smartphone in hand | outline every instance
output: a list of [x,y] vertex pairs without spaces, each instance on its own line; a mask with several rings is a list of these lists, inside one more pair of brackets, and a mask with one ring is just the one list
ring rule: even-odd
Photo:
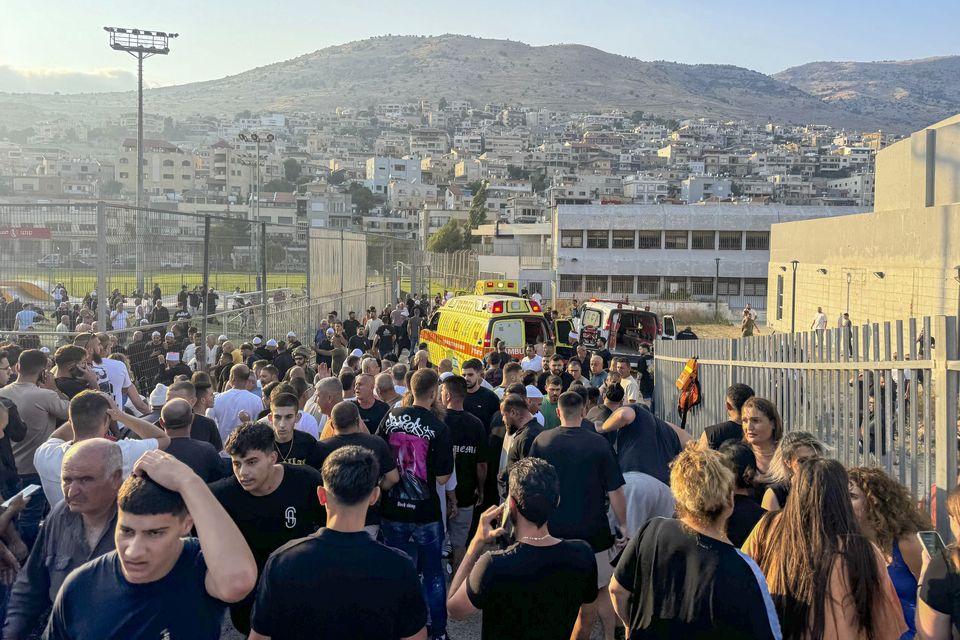
[[933,557],[936,554],[944,551],[946,547],[938,532],[930,530],[931,531],[921,531],[917,533],[917,537],[929,556]]

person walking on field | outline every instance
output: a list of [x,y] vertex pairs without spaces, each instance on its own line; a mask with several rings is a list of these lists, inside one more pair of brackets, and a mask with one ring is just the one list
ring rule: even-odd
[[748,337],[753,336],[756,329],[756,322],[753,316],[748,309],[744,309],[741,324],[741,337]]

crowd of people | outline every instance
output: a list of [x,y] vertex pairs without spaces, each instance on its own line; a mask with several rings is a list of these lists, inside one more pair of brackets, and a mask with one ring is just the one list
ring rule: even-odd
[[[432,362],[418,332],[434,301],[414,297],[383,309],[327,315],[306,345],[296,336],[204,339],[190,324],[168,317],[169,330],[122,339],[76,327],[52,354],[18,343],[0,344],[0,494],[10,502],[0,514],[0,571],[4,639],[219,638],[226,610],[235,629],[248,638],[448,638],[448,621],[482,613],[482,638],[590,638],[597,628],[609,640],[623,627],[630,638],[949,638],[960,626],[960,550],[925,555],[915,534],[933,527],[907,490],[877,467],[844,468],[815,436],[782,421],[776,405],[742,384],[732,384],[723,399],[729,419],[696,437],[653,414],[652,354],[644,347],[637,370],[602,347],[559,353],[550,341],[530,346],[519,360],[498,344],[482,359]],[[960,531],[960,492],[948,500],[952,528]],[[27,498],[17,492],[31,484],[40,488]]]

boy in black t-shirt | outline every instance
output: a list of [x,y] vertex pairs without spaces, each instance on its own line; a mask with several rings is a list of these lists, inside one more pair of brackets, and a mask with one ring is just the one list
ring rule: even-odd
[[377,432],[391,447],[398,469],[400,479],[383,498],[381,503],[383,518],[381,529],[385,543],[417,559],[419,573],[423,576],[423,586],[431,620],[431,638],[444,638],[446,633],[446,587],[442,564],[443,527],[437,486],[447,483],[454,469],[454,458],[448,427],[431,412],[438,384],[438,374],[431,369],[420,369],[411,378],[414,406],[391,409]]
[[295,395],[287,393],[277,393],[270,400],[270,412],[268,419],[275,435],[275,441],[273,449],[277,452],[278,462],[293,465],[307,465],[319,470],[321,463],[317,441],[311,434],[295,429],[300,410],[299,401]]
[[[338,448],[329,455],[323,464],[323,485],[319,490],[319,498],[328,512],[328,526],[311,536],[290,542],[271,555],[263,571],[253,613],[251,640],[301,640],[322,638],[326,640],[352,640],[356,638],[398,638],[402,640],[425,637],[426,609],[416,569],[407,556],[371,539],[364,530],[367,507],[378,501],[381,475],[376,455],[365,447],[350,445]],[[337,406],[354,408],[346,402]]]
[[[316,498],[316,491],[321,483],[320,473],[311,467],[278,464],[273,432],[268,426],[260,423],[245,423],[231,433],[225,445],[225,450],[231,457],[234,476],[211,484],[211,490],[237,525],[255,557],[258,569],[262,569],[271,553],[291,540],[310,535],[322,524],[324,515]],[[231,607],[231,618],[238,631],[245,634],[250,630],[250,613],[253,600],[252,596]]]
[[[105,638],[190,638],[198,640],[219,640],[225,603],[241,601],[257,584],[257,565],[241,533],[201,479],[185,465],[164,451],[155,450],[144,453],[119,491],[116,549],[76,569],[65,581],[57,597],[43,638],[54,640],[101,640]],[[194,527],[198,538],[186,537]]]
[[[383,439],[369,433],[363,433],[360,428],[361,416],[357,406],[354,402],[343,401],[334,406],[330,414],[330,423],[335,435],[319,443],[321,465],[335,451],[343,447],[354,445],[363,447],[373,452],[377,459],[381,475],[379,486],[382,492],[386,492],[400,480],[391,449]],[[380,527],[380,517],[379,502],[371,504],[367,512],[364,528],[372,538],[376,540]]]
[[[562,540],[551,535],[548,529],[548,521],[559,501],[559,479],[553,466],[541,459],[525,458],[509,469],[508,497],[504,505],[489,507],[480,518],[480,525],[463,561],[451,583],[447,607],[453,619],[464,619],[483,609],[491,615],[483,615],[481,638],[485,640],[509,639],[571,638],[580,607],[595,600],[597,593],[597,570],[590,545],[580,540]],[[505,531],[500,526],[505,508],[514,527],[515,543],[505,549],[485,552]]]

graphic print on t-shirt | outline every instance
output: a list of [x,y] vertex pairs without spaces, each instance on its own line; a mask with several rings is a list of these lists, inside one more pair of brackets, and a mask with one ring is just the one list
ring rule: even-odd
[[97,382],[99,390],[111,396],[114,396],[113,386],[109,380],[108,374],[105,367],[95,365],[95,364],[90,367],[97,377]]
[[388,415],[383,428],[388,435],[388,442],[397,462],[400,480],[391,490],[391,496],[398,500],[425,500],[431,495],[428,486],[427,460],[430,443],[428,439],[434,437],[434,431],[429,427],[422,425],[419,418],[413,419],[408,415]]

